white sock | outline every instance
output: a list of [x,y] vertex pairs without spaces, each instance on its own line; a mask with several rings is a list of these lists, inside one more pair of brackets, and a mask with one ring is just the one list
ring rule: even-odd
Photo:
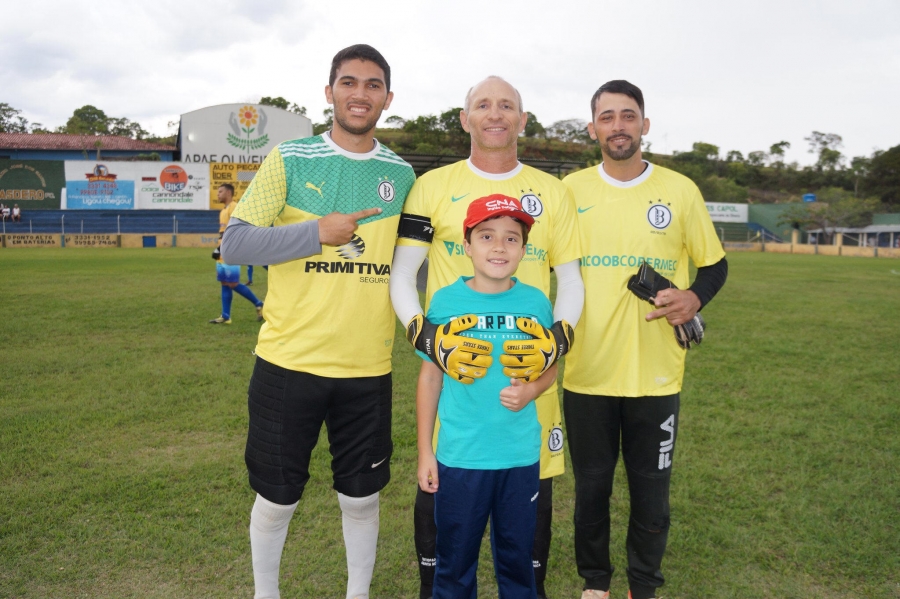
[[376,555],[376,550],[379,526],[379,493],[361,498],[354,498],[338,493],[339,502],[342,512],[343,531],[348,569],[347,599],[367,599],[372,578]]
[[254,599],[280,599],[279,584],[279,571],[282,552],[291,518],[298,504],[286,505],[275,504],[257,495],[251,514],[250,525],[250,535],[255,587]]

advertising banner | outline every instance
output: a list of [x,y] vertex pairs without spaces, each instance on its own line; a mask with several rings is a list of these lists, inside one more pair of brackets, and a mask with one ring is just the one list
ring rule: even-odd
[[748,204],[718,203],[705,203],[713,222],[748,223]]
[[122,210],[135,208],[135,179],[138,167],[137,163],[117,162],[104,163],[85,161],[65,161],[65,168],[67,209]]
[[136,200],[136,209],[166,209],[205,210],[209,209],[209,183],[210,175],[208,165],[182,164],[159,162],[141,162],[135,164],[139,167],[135,183],[138,190]]
[[118,235],[114,234],[65,234],[64,239],[65,247],[119,247]]
[[61,236],[58,234],[9,234],[4,236],[4,247],[9,248],[23,248],[46,247],[60,247]]
[[61,192],[65,187],[64,161],[0,160],[0,202],[11,207],[17,204],[22,211],[60,208]]
[[229,183],[235,187],[234,201],[240,200],[261,165],[248,163],[213,163],[208,165],[211,183],[208,208],[220,210],[225,206],[217,200],[218,187],[224,183]]

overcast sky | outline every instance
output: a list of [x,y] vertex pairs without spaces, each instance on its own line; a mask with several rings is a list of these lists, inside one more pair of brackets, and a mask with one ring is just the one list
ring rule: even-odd
[[51,128],[64,124],[75,108],[91,103],[112,116],[133,119],[155,134],[167,134],[167,124],[181,114],[210,105],[258,100],[262,96],[282,96],[307,108],[312,121],[321,121],[330,60],[337,50],[354,43],[367,42],[380,50],[391,65],[394,102],[388,114],[409,118],[461,105],[468,87],[489,74],[501,75],[520,89],[525,107],[545,125],[567,118],[590,119],[589,100],[594,90],[607,80],[625,78],[642,88],[651,125],[647,138],[655,152],[687,151],[698,140],[747,154],[786,139],[791,144],[787,161],[814,162],[804,138],[814,130],[842,135],[846,156],[867,155],[900,144],[900,3],[896,0],[758,0],[738,3],[719,0],[661,0],[610,2],[602,0],[401,2],[386,0],[315,2],[253,0],[113,2],[1,0],[4,28],[0,40],[0,100],[20,109],[28,120]]

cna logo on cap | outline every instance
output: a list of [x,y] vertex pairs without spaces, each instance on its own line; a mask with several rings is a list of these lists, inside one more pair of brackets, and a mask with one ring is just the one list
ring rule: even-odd
[[164,189],[169,192],[178,192],[183,190],[188,183],[189,177],[185,170],[179,166],[175,165],[171,165],[164,168],[160,174],[159,180]]
[[354,234],[350,241],[337,249],[338,254],[343,258],[347,260],[353,260],[360,257],[365,252],[365,243],[363,239],[356,234]]
[[264,132],[267,125],[267,115],[263,109],[248,104],[241,107],[237,113],[231,112],[229,118],[229,125],[234,133],[228,133],[227,140],[229,144],[239,149],[247,151],[261,148],[269,143],[269,137]]
[[111,174],[106,166],[102,164],[96,164],[92,173],[86,173],[86,177],[89,182],[106,181],[116,181],[117,175]]
[[507,199],[498,198],[500,199],[489,200],[485,204],[486,208],[490,211],[502,210],[509,209],[516,210],[520,210],[519,206],[515,203]]

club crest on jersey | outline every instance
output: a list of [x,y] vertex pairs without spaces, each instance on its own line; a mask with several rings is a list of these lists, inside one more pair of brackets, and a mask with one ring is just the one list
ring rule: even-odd
[[381,200],[388,203],[392,202],[395,197],[395,190],[393,181],[385,180],[380,180],[377,188],[377,192]]
[[534,218],[536,218],[542,214],[543,210],[543,205],[541,200],[536,194],[528,192],[520,197],[520,202],[524,211]]
[[647,214],[647,219],[650,225],[659,230],[666,229],[670,224],[672,220],[672,214],[670,209],[665,204],[660,203],[650,205]]
[[563,449],[563,432],[561,427],[556,426],[551,429],[547,442],[548,449],[552,452],[556,452]]
[[337,253],[346,260],[353,260],[360,257],[365,252],[365,243],[363,239],[356,234],[355,233],[349,242],[337,248]]

